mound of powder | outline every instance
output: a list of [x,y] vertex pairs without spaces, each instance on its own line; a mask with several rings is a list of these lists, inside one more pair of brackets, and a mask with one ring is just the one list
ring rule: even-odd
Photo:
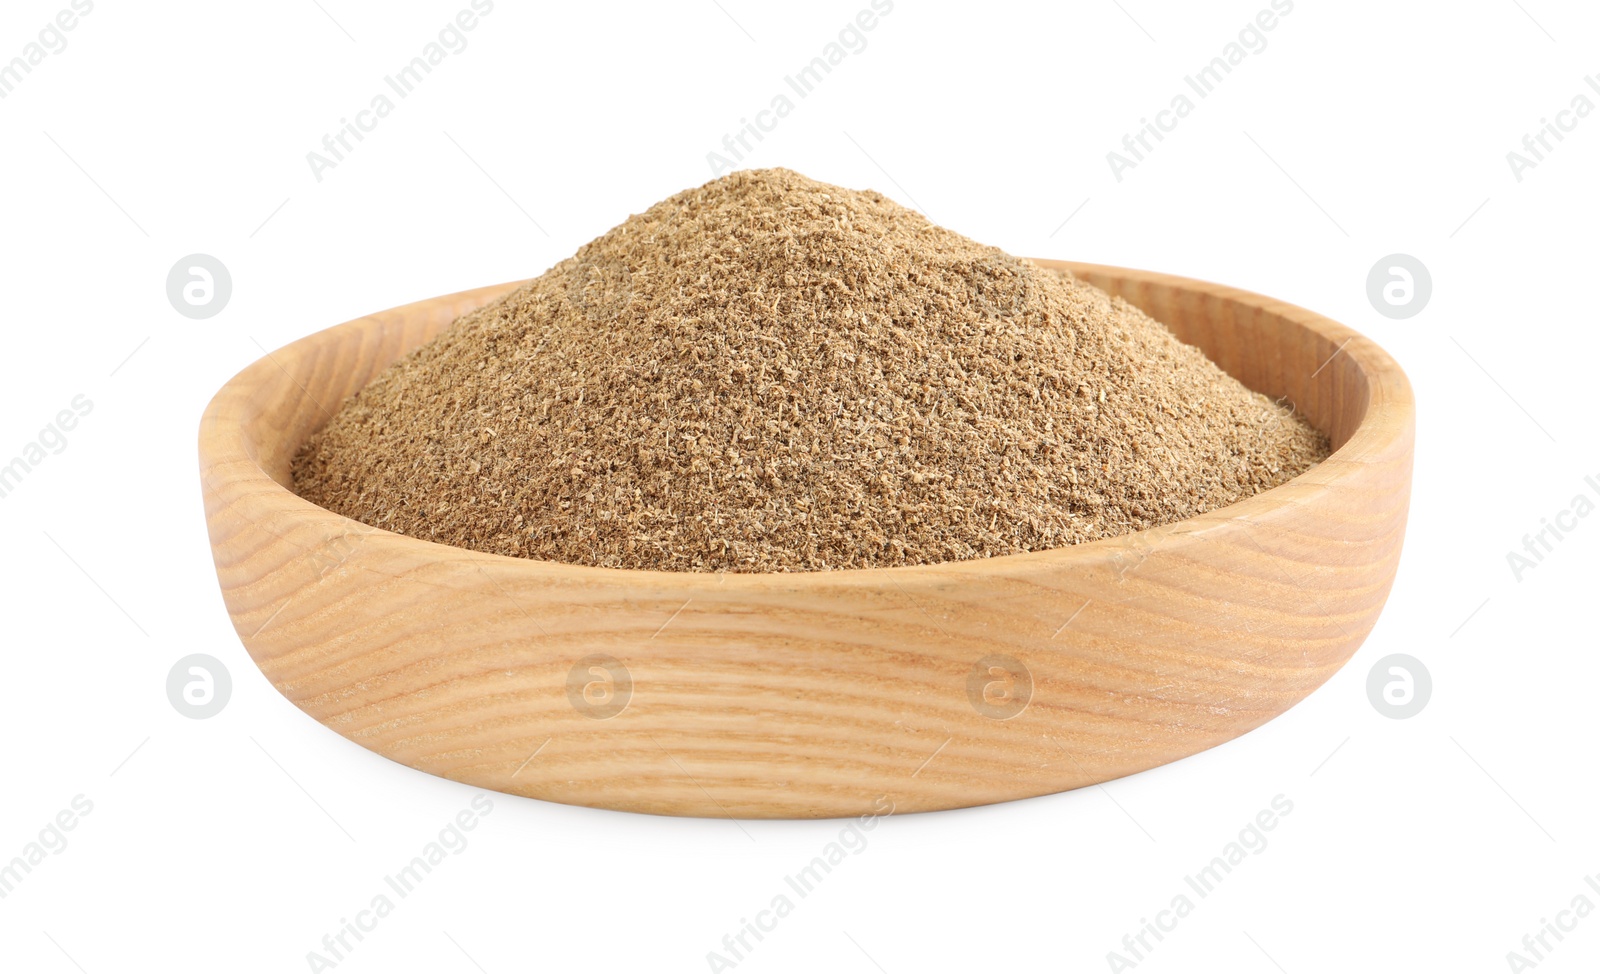
[[316,504],[367,524],[415,537],[500,554],[606,567],[695,571],[799,571],[921,564],[1033,551],[1099,539],[1193,516],[1285,482],[1327,455],[1327,441],[1290,410],[1249,391],[1140,310],[1087,284],[966,239],[871,191],[851,191],[776,169],[737,172],[672,197],[621,224],[502,300],[472,313],[379,375],[307,442],[293,464],[295,490]]

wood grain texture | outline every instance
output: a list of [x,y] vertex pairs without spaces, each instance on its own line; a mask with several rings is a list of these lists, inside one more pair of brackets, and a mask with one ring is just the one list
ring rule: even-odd
[[[395,359],[516,284],[488,287],[405,306],[322,331],[268,355],[228,382],[208,407],[200,428],[200,463],[208,524],[220,586],[237,632],[264,675],[295,705],[358,744],[411,767],[484,788],[566,803],[666,814],[750,817],[826,817],[881,812],[885,797],[898,813],[971,806],[1067,790],[1150,768],[1230,740],[1281,713],[1323,682],[1359,647],[1384,605],[1400,556],[1410,489],[1414,407],[1406,377],[1386,353],[1356,332],[1298,307],[1226,287],[1147,272],[1046,261],[1139,305],[1252,389],[1290,400],[1333,439],[1334,455],[1290,483],[1203,516],[1122,537],[1052,551],[922,567],[787,574],[668,573],[590,568],[502,557],[420,541],[364,526],[301,500],[287,488],[292,453],[349,396]],[[598,653],[620,666],[589,668]]]

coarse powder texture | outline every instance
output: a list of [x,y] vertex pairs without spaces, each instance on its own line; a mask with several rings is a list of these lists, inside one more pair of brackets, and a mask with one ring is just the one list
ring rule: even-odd
[[694,571],[801,571],[923,564],[1037,551],[1117,535],[1201,514],[1285,482],[1326,456],[1327,441],[1290,410],[1248,390],[1140,310],[1083,282],[973,242],[872,191],[851,191],[774,169],[737,172],[672,197],[621,224],[504,299],[462,317],[453,327],[382,372],[307,442],[293,464],[295,489],[306,499],[357,521],[410,536],[493,553],[604,567]]

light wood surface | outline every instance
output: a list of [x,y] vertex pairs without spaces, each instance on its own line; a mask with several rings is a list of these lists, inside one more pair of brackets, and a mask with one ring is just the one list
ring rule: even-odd
[[[1334,456],[1286,485],[1201,517],[1128,536],[1059,550],[927,567],[768,575],[621,571],[515,559],[433,544],[366,527],[302,501],[287,488],[292,453],[347,397],[393,360],[515,284],[493,286],[408,305],[327,329],[275,352],[238,374],[213,399],[200,425],[200,461],[206,512],[220,586],[237,632],[263,674],[296,706],[351,740],[403,764],[472,785],[559,802],[664,814],[749,817],[818,817],[869,814],[891,800],[897,813],[978,805],[1071,789],[1148,769],[1224,742],[1273,718],[1321,684],[1359,647],[1384,605],[1400,555],[1412,474],[1413,406],[1407,378],[1386,353],[1356,332],[1297,307],[1230,288],[1147,272],[1040,261],[1063,267],[1141,307],[1253,389],[1290,400],[1334,440]],[[597,653],[619,661],[613,670],[575,665]]]

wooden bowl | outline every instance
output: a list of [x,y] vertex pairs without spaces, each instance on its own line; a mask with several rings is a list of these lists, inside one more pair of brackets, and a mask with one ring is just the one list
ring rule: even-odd
[[482,554],[373,529],[315,506],[291,492],[290,458],[341,402],[393,361],[517,284],[487,287],[396,308],[319,332],[266,356],[229,381],[210,404],[200,426],[200,460],[207,519],[220,586],[236,630],[261,671],[293,704],[350,739],[399,763],[479,787],[565,803],[665,814],[746,817],[827,817],[957,808],[1058,792],[1145,770],[1222,743],[1273,718],[1321,684],[1361,645],[1386,600],[1400,555],[1412,475],[1413,397],[1401,368],[1370,340],[1326,318],[1278,301],[1222,286],[1147,272],[1046,261],[1140,306],[1253,390],[1291,401],[1334,442],[1333,456],[1287,484],[1202,516],[1122,537],[1055,550],[923,567],[784,574],[688,573],[602,569]]

